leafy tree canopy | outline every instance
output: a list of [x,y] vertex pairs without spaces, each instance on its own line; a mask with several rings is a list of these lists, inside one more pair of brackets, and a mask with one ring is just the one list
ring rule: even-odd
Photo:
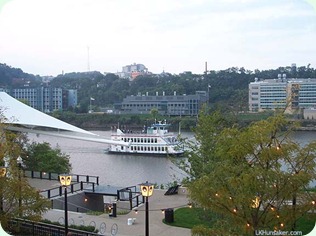
[[27,145],[25,153],[24,164],[28,170],[40,171],[56,173],[69,173],[71,169],[71,165],[69,161],[69,155],[63,154],[59,148],[53,149],[50,144],[46,142],[40,143],[33,142],[33,143]]
[[27,180],[23,175],[22,171],[17,164],[17,158],[23,154],[21,145],[24,141],[24,137],[17,133],[9,132],[5,130],[6,125],[4,123],[4,118],[0,109],[0,166],[6,170],[6,175],[0,178],[0,195],[2,198],[3,207],[0,212],[0,219],[2,227],[6,227],[8,219],[15,217],[24,217],[31,220],[40,220],[42,213],[46,211],[50,206],[50,202],[45,198],[34,188],[30,186]]
[[240,128],[231,124],[217,113],[210,114],[201,114],[195,131],[197,142],[188,152],[188,164],[182,167],[186,169],[191,176],[188,187],[192,201],[197,205],[210,210],[222,216],[217,223],[217,229],[208,229],[209,235],[229,235],[233,234],[240,235],[254,235],[256,230],[296,230],[296,221],[315,208],[316,195],[309,190],[311,182],[315,180],[316,141],[310,143],[303,147],[291,138],[291,132],[295,124],[290,123],[281,113],[264,120],[256,122],[245,128]]

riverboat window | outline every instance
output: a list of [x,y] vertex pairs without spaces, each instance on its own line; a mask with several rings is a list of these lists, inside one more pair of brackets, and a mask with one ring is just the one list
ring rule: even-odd
[[158,151],[160,151],[160,147],[158,147]]
[[143,146],[141,146],[141,151],[143,151]]
[[121,146],[121,150],[125,149],[123,148],[125,147]]
[[133,146],[131,146],[131,151],[133,151]]
[[140,149],[139,145],[137,148],[138,152]]
[[141,143],[143,143],[143,138],[141,138]]
[[157,151],[157,147],[155,147],[155,151]]
[[144,150],[145,151],[147,151],[147,147],[145,145]]
[[157,138],[155,138],[155,143],[157,143]]
[[162,151],[164,151],[164,147],[162,147]]
[[137,140],[138,144],[140,141],[139,137]]

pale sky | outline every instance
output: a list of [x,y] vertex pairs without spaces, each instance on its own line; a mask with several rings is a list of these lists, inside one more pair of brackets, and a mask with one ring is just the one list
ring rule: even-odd
[[110,72],[121,71],[123,66],[135,63],[144,64],[152,73],[168,72],[177,74],[187,70],[201,75],[205,69],[205,61],[209,70],[220,70],[232,67],[244,67],[251,70],[258,69],[274,69],[280,66],[290,66],[293,62],[300,66],[316,66],[316,11],[308,1],[302,0],[10,0],[0,8],[0,62],[19,68],[28,73],[55,76],[62,73],[88,71],[89,66],[91,71]]

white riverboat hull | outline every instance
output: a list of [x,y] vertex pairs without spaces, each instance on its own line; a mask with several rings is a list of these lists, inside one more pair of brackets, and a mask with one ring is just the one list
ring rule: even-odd
[[110,135],[113,142],[118,142],[123,143],[126,145],[115,144],[111,144],[107,151],[108,153],[119,154],[125,154],[148,155],[171,156],[180,156],[184,154],[184,150],[181,144],[173,133],[168,132],[168,128],[169,124],[159,122],[145,128],[140,132],[128,130],[124,130],[118,129]]

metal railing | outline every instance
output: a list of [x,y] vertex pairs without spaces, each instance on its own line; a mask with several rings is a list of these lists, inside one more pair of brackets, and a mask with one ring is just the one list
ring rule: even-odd
[[[69,193],[74,193],[79,191],[90,190],[93,192],[95,191],[95,186],[96,184],[92,182],[93,183],[85,182],[82,182],[78,183],[73,183],[66,188],[69,189]],[[58,197],[63,195],[63,189],[62,185],[57,187],[45,190],[40,191],[41,194],[45,197],[49,199],[51,198]]]
[[137,207],[141,204],[144,203],[144,198],[136,188],[136,186],[131,186],[129,187],[128,187],[118,190],[117,193],[118,200],[123,201],[129,201],[130,205],[130,210],[131,210],[136,207]]
[[[99,177],[97,176],[82,175],[72,174],[72,182],[74,182],[69,187],[71,193],[72,193],[85,190],[90,190],[95,191],[95,185],[99,185]],[[59,181],[59,174],[55,173],[48,172],[34,171],[25,170],[24,172],[24,176],[29,178],[42,179],[51,180],[55,180]],[[45,197],[49,199],[55,197],[62,196],[63,192],[62,190],[62,186],[58,186],[50,189],[46,189],[41,191],[40,193]]]
[[[26,177],[38,179],[55,180],[59,181],[59,175],[61,174],[55,173],[38,171],[34,171],[26,170],[24,172],[24,176]],[[98,185],[99,185],[99,176],[81,175],[75,174],[71,174],[72,176],[72,182],[78,182],[76,183],[85,182],[94,183]]]
[[[31,221],[23,219],[13,219],[9,221],[9,231],[15,235],[16,236],[28,235],[47,236],[64,236],[65,234],[65,230],[64,226],[60,226],[51,224],[49,224],[38,222]],[[96,236],[101,234],[85,231],[69,228],[68,232],[70,232],[72,236]]]

